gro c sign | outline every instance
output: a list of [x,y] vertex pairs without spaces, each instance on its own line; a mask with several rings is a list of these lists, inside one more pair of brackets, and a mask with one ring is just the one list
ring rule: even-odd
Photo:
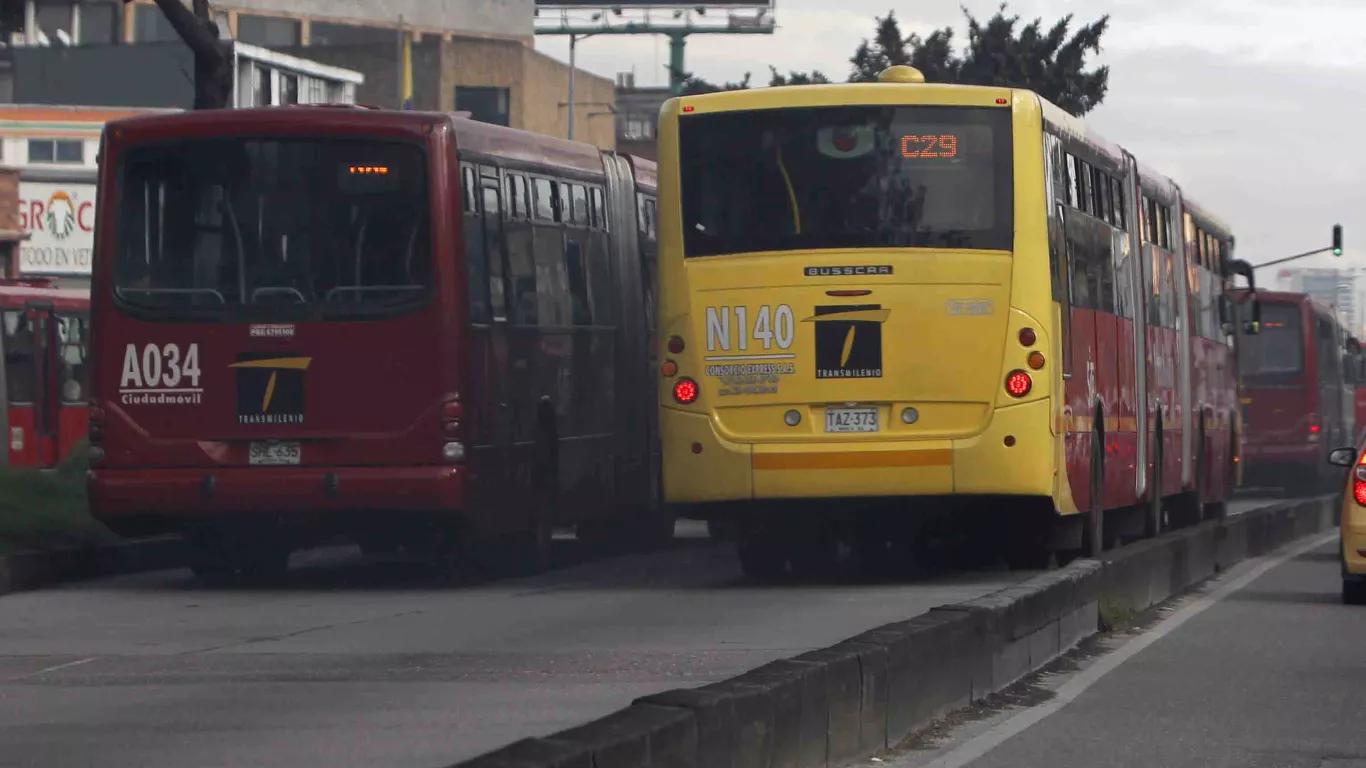
[[96,185],[92,184],[60,184],[36,182],[21,182],[19,192],[19,215],[21,228],[31,236],[20,244],[19,272],[25,275],[90,275],[94,240]]

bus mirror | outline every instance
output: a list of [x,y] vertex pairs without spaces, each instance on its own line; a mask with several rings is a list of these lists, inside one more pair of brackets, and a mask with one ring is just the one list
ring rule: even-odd
[[1355,448],[1348,447],[1343,447],[1331,451],[1327,462],[1335,466],[1350,467],[1355,466],[1357,453]]
[[1260,330],[1260,303],[1254,295],[1250,303],[1250,319],[1244,323],[1244,333],[1247,335],[1257,335]]

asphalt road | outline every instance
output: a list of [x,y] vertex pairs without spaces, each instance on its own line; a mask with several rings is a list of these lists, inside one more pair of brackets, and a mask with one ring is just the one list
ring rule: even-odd
[[1157,622],[1143,631],[1105,642],[1103,653],[1083,660],[1078,669],[1046,677],[1021,706],[1009,707],[976,721],[960,722],[933,747],[883,759],[878,768],[1038,768],[1218,768],[1342,768],[1366,766],[1366,729],[1361,728],[1366,680],[1366,610],[1341,604],[1336,531],[1315,537],[1320,544],[1285,559],[1259,575],[1272,558],[1244,563],[1197,594],[1179,601]]
[[[186,570],[143,574],[0,598],[0,766],[310,766],[380,765],[431,768],[476,755],[526,736],[543,735],[608,714],[640,695],[724,679],[769,661],[822,647],[882,624],[909,618],[940,604],[968,599],[1032,576],[1027,572],[975,572],[905,583],[746,586],[730,547],[711,543],[695,524],[681,523],[676,547],[665,552],[569,565],[534,578],[463,588],[441,588],[416,565],[363,559],[346,549],[299,557],[288,587],[267,592],[204,589]],[[1232,514],[1269,502],[1251,499],[1235,503]]]

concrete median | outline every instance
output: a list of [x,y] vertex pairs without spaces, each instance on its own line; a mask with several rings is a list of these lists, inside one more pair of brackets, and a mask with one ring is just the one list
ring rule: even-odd
[[919,616],[864,632],[832,646],[771,663],[731,679],[693,689],[677,689],[639,699],[626,708],[590,724],[539,739],[527,739],[451,768],[808,768],[843,765],[894,745],[943,716],[1037,671],[1100,629],[1102,604],[1138,613],[1187,590],[1241,560],[1265,554],[1295,540],[1332,527],[1341,498],[1325,497],[1276,503],[1231,518],[1211,521],[1110,552],[1099,560],[1083,560],[974,600],[938,607]]
[[157,538],[117,542],[92,546],[14,552],[0,557],[0,596],[14,592],[27,591],[76,580],[97,578],[120,574],[181,567],[187,562],[184,542],[178,537]]

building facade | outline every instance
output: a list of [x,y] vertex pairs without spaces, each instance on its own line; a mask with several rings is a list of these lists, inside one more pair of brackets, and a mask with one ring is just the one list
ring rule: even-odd
[[0,195],[0,252],[8,251],[3,273],[9,277],[59,277],[64,286],[79,287],[88,286],[93,248],[93,233],[96,198],[97,157],[101,132],[106,121],[162,111],[150,110],[14,105],[0,105]]
[[[222,33],[243,43],[362,73],[365,82],[356,89],[358,102],[386,108],[401,108],[406,96],[401,44],[411,41],[412,106],[417,109],[468,111],[473,118],[556,136],[569,135],[568,65],[534,51],[534,0],[225,0],[212,3]],[[10,0],[23,6],[23,14],[0,15],[0,30],[7,30],[16,57],[20,46],[142,46],[146,44],[180,45],[177,35],[151,0]],[[609,149],[617,146],[612,114],[615,95],[612,81],[579,70],[576,77],[575,138]],[[19,87],[26,75],[16,70],[8,97],[4,64],[0,60],[0,102],[32,100],[32,90]],[[101,85],[112,84],[127,105],[146,105],[146,100],[130,101],[126,91],[136,88],[141,78],[111,78],[102,71]],[[179,65],[171,66],[161,54],[162,64],[149,77],[185,80]],[[93,103],[86,99],[66,103]]]
[[1349,268],[1283,268],[1277,274],[1284,290],[1311,295],[1336,309],[1342,323],[1356,335],[1366,331],[1366,287],[1359,275],[1360,270]]
[[653,160],[657,159],[656,143],[660,109],[665,101],[673,95],[668,87],[636,87],[633,73],[618,73],[616,80],[615,94],[616,106],[616,138],[619,151]]

